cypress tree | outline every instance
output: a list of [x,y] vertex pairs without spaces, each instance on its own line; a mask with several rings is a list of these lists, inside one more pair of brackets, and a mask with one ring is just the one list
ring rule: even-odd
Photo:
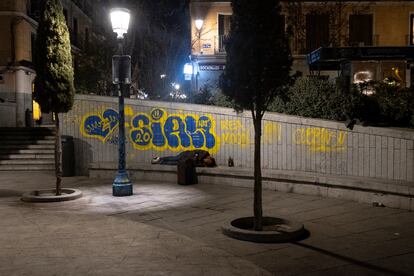
[[225,42],[226,56],[226,68],[220,80],[222,90],[225,95],[232,99],[236,110],[250,110],[252,115],[255,133],[254,160],[254,230],[262,231],[262,203],[261,152],[262,119],[266,110],[275,97],[283,92],[288,85],[290,78],[289,74],[292,61],[287,38],[285,31],[284,20],[280,13],[280,0],[262,0],[258,1],[246,0],[232,0],[233,13],[231,19],[230,32]]
[[61,161],[62,153],[59,122],[59,113],[64,113],[69,111],[73,105],[74,97],[74,82],[71,51],[71,46],[69,34],[60,0],[43,0],[42,5],[42,9],[37,32],[37,37],[34,58],[36,73],[34,97],[39,104],[43,112],[54,112],[56,123],[55,165],[56,171],[56,194],[60,196],[61,190],[61,180],[62,170]]

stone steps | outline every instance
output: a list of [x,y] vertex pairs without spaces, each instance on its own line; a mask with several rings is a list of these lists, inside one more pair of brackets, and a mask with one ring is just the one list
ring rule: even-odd
[[55,169],[54,165],[42,165],[38,164],[34,165],[31,165],[29,169],[27,165],[18,164],[15,164],[11,165],[0,165],[0,171],[51,171],[55,170]]
[[33,155],[38,155],[53,154],[54,156],[54,146],[52,149],[46,148],[47,149],[42,148],[38,149],[13,149],[5,150],[0,149],[0,156],[3,155],[13,154],[13,155],[17,154],[21,154],[26,155],[24,154]]
[[25,145],[19,144],[0,144],[0,151],[5,150],[35,150],[33,149],[40,150],[54,150],[54,144],[23,144]]
[[53,159],[54,157],[54,153],[50,154],[51,153],[47,154],[1,154],[0,152],[0,160],[23,160],[42,159]]
[[35,165],[47,165],[54,164],[54,159],[46,158],[48,159],[16,159],[4,160],[0,160],[0,165],[28,165],[26,166]]
[[13,134],[8,133],[5,135],[1,135],[0,138],[0,142],[10,140],[18,141],[35,140],[55,140],[55,136],[53,135],[46,135],[46,136],[30,134],[21,134],[21,133],[13,135]]
[[0,128],[0,171],[23,171],[54,170],[54,162],[55,132],[53,128],[36,127],[34,128]]
[[11,139],[9,140],[0,140],[1,145],[2,144],[11,145],[31,145],[36,144],[40,145],[43,144],[54,145],[56,141],[52,140],[31,139],[23,140],[17,140]]

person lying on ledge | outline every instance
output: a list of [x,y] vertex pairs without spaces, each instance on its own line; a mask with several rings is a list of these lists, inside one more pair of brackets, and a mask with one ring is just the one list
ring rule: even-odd
[[193,150],[191,151],[186,151],[182,152],[175,156],[157,157],[153,158],[151,161],[152,164],[171,165],[177,165],[179,160],[190,159],[194,160],[196,168],[197,167],[215,167],[216,165],[215,159],[211,156],[210,156],[209,152],[202,150]]

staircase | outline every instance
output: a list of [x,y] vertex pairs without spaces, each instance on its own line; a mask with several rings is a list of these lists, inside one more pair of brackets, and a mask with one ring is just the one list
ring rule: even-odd
[[54,128],[38,127],[32,128],[0,128],[0,171],[35,171],[54,170],[54,156],[55,136],[55,132]]

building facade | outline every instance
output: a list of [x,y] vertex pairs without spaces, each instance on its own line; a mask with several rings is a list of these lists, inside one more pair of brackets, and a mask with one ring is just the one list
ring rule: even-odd
[[[290,36],[290,47],[294,60],[292,68],[292,73],[298,71],[305,75],[313,74],[314,68],[310,67],[307,59],[309,54],[321,47],[345,48],[350,47],[391,49],[397,47],[409,47],[414,46],[414,1],[315,1],[287,0],[282,2],[282,14],[285,20],[286,31]],[[225,68],[225,54],[224,41],[230,29],[230,19],[232,12],[231,1],[192,0],[190,4],[192,41],[192,59],[196,67],[197,90],[205,84],[216,87],[218,77]],[[358,82],[360,76],[365,80],[380,80],[389,77],[400,82],[402,86],[411,86],[411,71],[411,58],[391,54],[385,59],[381,58],[377,59],[370,57],[350,61],[349,75],[352,82]],[[324,75],[334,77],[340,74],[337,69],[332,68],[318,73]]]
[[[38,107],[32,98],[33,88],[33,82],[36,75],[32,61],[33,54],[39,15],[39,0],[2,0],[0,3],[0,34],[1,38],[0,45],[0,127],[20,127],[30,125],[33,119],[38,119],[39,115]],[[77,56],[87,45],[92,27],[92,19],[95,15],[96,11],[90,3],[92,1],[80,0],[62,0],[65,16],[70,33],[72,48],[74,66],[76,68]],[[47,121],[49,116],[44,116],[43,119]]]

